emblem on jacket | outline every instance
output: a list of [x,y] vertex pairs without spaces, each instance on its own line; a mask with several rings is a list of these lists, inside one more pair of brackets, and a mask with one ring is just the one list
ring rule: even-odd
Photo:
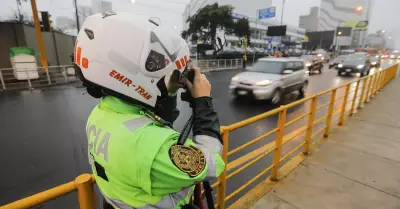
[[170,148],[169,153],[170,158],[173,163],[177,167],[182,171],[187,174],[191,177],[195,177],[199,175],[204,169],[206,164],[205,157],[203,152],[197,148],[193,146],[177,145],[175,145]]

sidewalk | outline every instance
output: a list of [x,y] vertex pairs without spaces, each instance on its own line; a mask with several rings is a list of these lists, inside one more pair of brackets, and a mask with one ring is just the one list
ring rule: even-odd
[[318,150],[314,150],[312,154],[291,173],[251,208],[255,209],[365,209],[369,208],[376,209],[400,209],[400,203],[400,80],[392,80],[385,88],[360,111],[347,121],[346,125],[334,130],[328,139]]

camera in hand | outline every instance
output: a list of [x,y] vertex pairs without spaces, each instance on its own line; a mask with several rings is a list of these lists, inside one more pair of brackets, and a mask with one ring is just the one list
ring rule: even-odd
[[[194,71],[190,69],[186,66],[185,70],[181,73],[181,77],[180,79],[183,84],[183,81],[187,79],[189,81],[193,84],[195,75],[195,71]],[[184,101],[191,103],[191,102],[193,99],[189,90],[188,90],[185,85],[185,91],[181,93],[181,100]]]

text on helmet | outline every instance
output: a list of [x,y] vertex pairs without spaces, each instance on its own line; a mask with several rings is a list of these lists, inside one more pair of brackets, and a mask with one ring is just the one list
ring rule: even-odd
[[109,76],[119,81],[128,87],[133,87],[137,93],[145,99],[148,100],[152,98],[152,94],[151,96],[150,93],[149,93],[142,87],[138,85],[133,84],[131,79],[128,78],[115,70],[112,70],[109,74]]

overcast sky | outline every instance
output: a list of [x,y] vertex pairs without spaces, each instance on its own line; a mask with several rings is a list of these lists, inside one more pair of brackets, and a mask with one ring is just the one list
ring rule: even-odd
[[[131,0],[107,0],[113,3],[113,11],[121,11],[132,12],[148,16],[156,16],[160,18],[162,23],[177,26],[177,30],[181,30],[182,26],[182,13],[189,0],[135,0],[135,3],[131,3]],[[400,28],[397,22],[400,18],[400,0],[372,0],[373,4],[371,8],[369,33],[383,29],[387,31],[387,34],[397,40],[397,48],[400,48]],[[289,25],[298,26],[299,15],[308,14],[311,6],[319,6],[321,0],[286,0],[283,21]],[[74,19],[74,13],[73,0],[37,0],[37,6],[39,11],[49,11],[52,15],[53,22],[57,16],[67,16]],[[220,0],[221,3],[229,3],[247,15],[255,16],[256,9],[263,7],[264,0]],[[16,0],[0,0],[0,19],[4,20],[11,16],[13,10],[16,10]],[[272,6],[277,6],[277,16],[279,19],[281,12],[282,0],[272,0]],[[32,16],[29,0],[23,4],[22,12],[30,16]],[[77,0],[79,5],[91,6],[92,0]],[[350,1],[360,1],[358,0],[347,0]]]

